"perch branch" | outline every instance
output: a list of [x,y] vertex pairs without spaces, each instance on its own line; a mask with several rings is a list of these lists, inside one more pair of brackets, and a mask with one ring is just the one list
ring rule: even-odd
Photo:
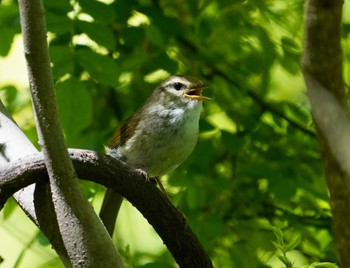
[[[79,178],[96,182],[112,189],[120,193],[138,209],[155,229],[166,245],[174,257],[180,267],[213,267],[211,261],[196,237],[193,233],[182,213],[178,211],[160,191],[156,187],[153,183],[146,181],[142,175],[126,164],[109,156],[86,150],[79,150],[69,150],[70,155]],[[38,181],[44,183],[47,179],[47,172],[45,168],[44,157],[40,154],[36,154],[11,163],[0,171],[0,198],[4,199],[21,188]]]

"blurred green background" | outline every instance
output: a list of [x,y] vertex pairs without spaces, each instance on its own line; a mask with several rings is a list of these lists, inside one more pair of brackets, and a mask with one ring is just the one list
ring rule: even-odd
[[[68,146],[101,151],[116,127],[139,107],[160,81],[172,74],[191,74],[199,77],[211,86],[206,92],[214,101],[205,103],[200,124],[201,132],[197,147],[189,159],[176,170],[162,179],[173,201],[187,216],[189,223],[217,267],[229,268],[286,267],[278,258],[284,253],[277,249],[283,247],[294,267],[314,267],[309,265],[321,262],[337,262],[337,257],[331,223],[329,199],[319,155],[317,141],[309,111],[309,105],[300,68],[303,38],[303,15],[304,1],[298,0],[283,1],[267,0],[103,0],[44,0],[51,57],[61,120]],[[3,0],[0,9],[0,96],[9,111],[33,143],[37,146],[36,132],[33,120],[20,31],[17,1]],[[11,199],[0,214],[0,256],[4,259],[0,267],[61,267],[60,262],[46,239]],[[115,238],[129,267],[175,267],[172,258],[152,228],[129,203],[124,202],[118,221],[120,231]],[[104,187],[82,181],[82,188],[93,205],[98,209],[102,199]],[[344,13],[344,77],[349,82],[349,49],[350,17]],[[349,8],[349,2],[345,1],[344,11]]]

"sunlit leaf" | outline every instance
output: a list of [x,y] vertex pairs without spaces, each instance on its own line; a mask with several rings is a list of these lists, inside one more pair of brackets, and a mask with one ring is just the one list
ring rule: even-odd
[[286,253],[287,252],[292,250],[301,242],[301,238],[300,237],[296,237],[294,240],[289,243],[288,244],[285,248]]
[[62,124],[65,131],[66,135],[75,135],[83,130],[89,125],[92,119],[92,100],[91,96],[82,82],[74,78],[69,79],[57,84],[56,88],[58,105],[59,105],[59,111]]
[[49,50],[50,52],[50,57],[53,64],[52,69],[55,80],[60,78],[66,74],[70,74],[73,73],[74,65],[75,64],[72,52],[70,48],[65,46],[50,46]]
[[76,51],[77,60],[81,67],[85,70],[90,74],[91,78],[95,79],[101,83],[109,86],[116,87],[118,82],[119,68],[116,62],[112,59],[106,55],[102,55],[94,52],[90,50],[85,49],[83,50]]
[[85,33],[94,41],[99,45],[107,48],[108,49],[113,50],[115,47],[116,42],[115,37],[109,29],[99,24],[87,22],[85,21],[77,21],[76,24],[77,26],[80,30],[81,31]]
[[82,8],[83,12],[88,14],[94,18],[98,23],[105,23],[105,24],[113,22],[116,16],[115,11],[112,7],[106,4],[101,1],[87,0],[79,0],[79,4]]

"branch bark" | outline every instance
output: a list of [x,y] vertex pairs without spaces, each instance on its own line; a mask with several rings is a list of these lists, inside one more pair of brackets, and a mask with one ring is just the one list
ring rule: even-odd
[[350,267],[350,216],[349,212],[350,202],[350,152],[349,143],[350,133],[349,108],[345,94],[345,89],[342,74],[341,29],[342,8],[343,0],[307,0],[306,13],[305,45],[302,63],[304,76],[311,104],[313,118],[316,128],[328,186],[330,194],[335,233],[337,245],[339,251],[341,267]]
[[[120,193],[138,209],[155,229],[166,245],[180,267],[213,267],[211,261],[196,237],[193,233],[186,219],[169,201],[156,187],[152,182],[146,181],[142,175],[133,168],[122,162],[109,156],[86,150],[79,150],[75,149],[69,151],[71,159],[78,174],[79,178],[96,182],[112,189]],[[43,155],[38,153],[9,164],[0,171],[0,200],[10,196],[15,191],[32,183],[39,182],[43,185],[47,179],[47,172],[45,166]]]
[[65,146],[57,111],[54,88],[47,45],[44,8],[41,0],[19,0],[20,17],[24,43],[24,49],[26,58],[32,98],[40,145],[42,146],[45,163],[50,179],[50,191],[47,191],[47,198],[51,197],[52,213],[41,217],[37,214],[39,220],[45,220],[45,216],[50,216],[55,218],[60,231],[59,235],[65,247],[71,265],[75,267],[124,267],[120,256],[115,249],[111,239],[91,206],[83,195],[78,183],[74,169]]
[[[47,183],[46,186],[31,184],[15,193],[14,198],[25,213],[43,232],[50,240],[54,249],[60,257],[63,263],[66,267],[70,266],[69,258],[62,240],[56,239],[50,239],[60,233],[55,217],[49,217],[45,215],[51,215],[52,208],[48,206],[49,202],[47,197],[48,191]],[[37,150],[16,124],[7,112],[1,101],[0,102],[0,139],[1,149],[0,162],[1,170],[6,165],[23,157],[36,153]],[[39,217],[43,220],[38,221],[38,214],[43,216]],[[2,192],[5,196],[0,199],[5,200],[6,193]]]

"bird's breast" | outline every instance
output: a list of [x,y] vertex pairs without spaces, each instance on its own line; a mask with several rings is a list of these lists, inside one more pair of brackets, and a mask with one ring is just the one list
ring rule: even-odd
[[174,169],[182,163],[190,154],[194,148],[198,138],[198,128],[201,106],[195,107],[195,109],[186,110],[180,109],[164,109],[160,112],[147,115],[141,120],[136,128],[134,135],[122,146],[117,148],[118,152],[125,160],[129,164],[136,168],[139,168],[147,172],[150,177],[160,176]]

